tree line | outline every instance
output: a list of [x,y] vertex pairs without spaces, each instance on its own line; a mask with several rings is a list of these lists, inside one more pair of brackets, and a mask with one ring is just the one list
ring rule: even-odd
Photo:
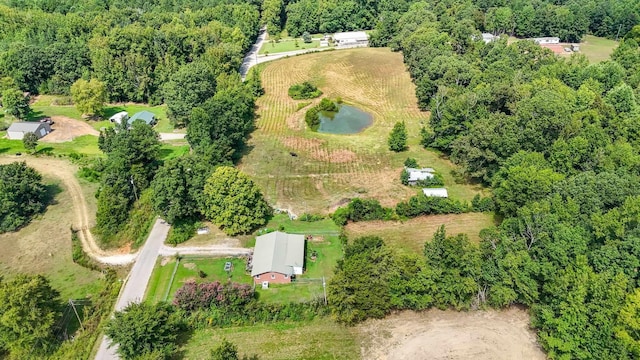
[[[471,1],[460,1],[455,0],[433,2],[440,12],[448,11],[447,17],[456,18],[461,13],[465,14],[465,23],[457,25],[471,25],[481,31],[490,32],[497,35],[506,34],[524,38],[546,36],[558,36],[564,41],[579,42],[583,35],[590,33],[601,37],[615,38],[623,36],[640,20],[640,10],[634,0],[607,0],[603,1],[587,0],[556,1],[546,0],[526,1],[522,0],[509,2],[493,0]],[[271,35],[278,37],[282,29],[286,30],[290,36],[298,37],[305,33],[328,33],[378,28],[383,30],[381,36],[388,39],[397,27],[400,16],[418,1],[412,0],[391,1],[387,0],[364,1],[360,0],[345,1],[327,0],[316,1],[310,0],[264,0],[262,6],[262,19]],[[379,40],[374,35],[375,43]]]

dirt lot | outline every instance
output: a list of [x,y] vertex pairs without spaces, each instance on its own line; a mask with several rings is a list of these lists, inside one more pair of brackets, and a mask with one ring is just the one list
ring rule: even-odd
[[77,137],[85,135],[93,135],[98,136],[99,132],[85,122],[62,116],[51,116],[54,123],[52,126],[52,132],[41,139],[42,142],[63,142],[70,141]]
[[367,321],[359,327],[363,340],[361,347],[362,358],[380,360],[436,360],[440,359],[455,360],[470,359],[477,360],[546,359],[545,355],[536,342],[535,333],[528,328],[529,319],[526,311],[514,308],[504,311],[489,311],[463,312],[432,310],[422,313],[406,312],[390,316],[382,320]]

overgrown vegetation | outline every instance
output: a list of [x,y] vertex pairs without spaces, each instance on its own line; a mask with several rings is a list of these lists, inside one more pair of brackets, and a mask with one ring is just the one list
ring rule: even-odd
[[338,105],[333,101],[327,98],[323,98],[319,104],[307,110],[305,114],[305,121],[308,127],[313,131],[317,131],[320,124],[320,115],[322,112],[329,113],[333,113],[338,111]]
[[313,99],[318,97],[322,95],[322,91],[321,91],[314,85],[308,82],[304,82],[301,84],[296,84],[291,86],[288,91],[289,96],[293,99],[300,100],[309,99]]

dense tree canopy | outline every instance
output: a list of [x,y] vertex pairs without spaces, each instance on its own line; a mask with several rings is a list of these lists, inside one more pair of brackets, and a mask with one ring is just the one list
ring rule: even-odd
[[260,190],[252,180],[236,169],[228,166],[221,166],[216,169],[207,181],[204,189],[205,201],[204,215],[230,235],[249,232],[266,223],[267,219],[272,213],[272,208],[266,203]]
[[62,314],[62,304],[59,298],[59,293],[51,287],[48,280],[42,276],[19,275],[10,280],[3,280],[0,276],[0,349],[7,349],[12,358],[27,358],[43,356],[51,351],[56,343],[55,334],[56,326]]
[[158,353],[163,354],[166,359],[175,351],[175,342],[184,326],[182,320],[174,307],[164,303],[152,305],[144,303],[133,303],[123,310],[115,313],[114,318],[109,321],[105,329],[105,333],[114,343],[118,344],[118,354],[125,359],[135,359],[144,354]]
[[29,222],[33,216],[43,211],[46,205],[47,195],[47,190],[42,181],[41,175],[34,169],[27,166],[25,162],[16,162],[6,165],[0,165],[0,232],[13,231],[23,226]]
[[97,115],[101,113],[105,103],[107,100],[107,93],[104,83],[95,79],[88,81],[83,79],[79,79],[71,85],[70,93],[77,110],[82,114],[91,115]]

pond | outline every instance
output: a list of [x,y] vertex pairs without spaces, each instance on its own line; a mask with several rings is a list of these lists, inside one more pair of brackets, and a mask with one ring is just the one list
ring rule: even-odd
[[341,104],[339,108],[338,112],[320,112],[319,116],[320,120],[320,124],[317,131],[322,133],[343,134],[353,134],[361,132],[366,128],[372,125],[373,121],[373,116],[353,106]]

